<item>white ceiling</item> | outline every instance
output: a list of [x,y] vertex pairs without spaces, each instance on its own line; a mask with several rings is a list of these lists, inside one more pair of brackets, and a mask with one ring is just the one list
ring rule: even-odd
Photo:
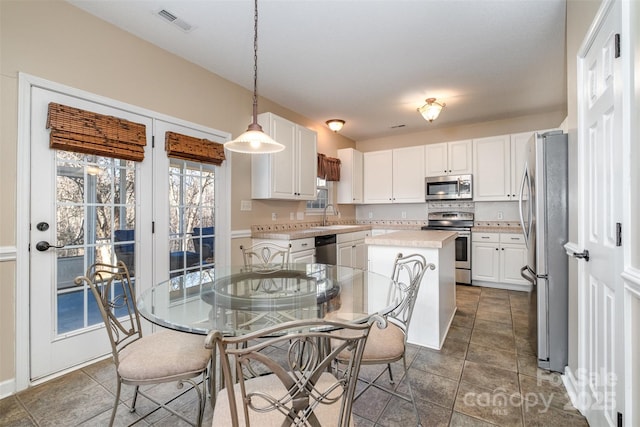
[[[347,122],[341,133],[355,140],[532,114],[566,108],[565,27],[565,0],[259,0],[258,94],[318,122],[340,117]],[[253,83],[253,0],[67,0],[73,4],[133,34],[251,90]],[[448,105],[436,122],[428,123],[415,110],[428,97],[436,97]],[[188,33],[156,15],[162,8],[194,27]]]

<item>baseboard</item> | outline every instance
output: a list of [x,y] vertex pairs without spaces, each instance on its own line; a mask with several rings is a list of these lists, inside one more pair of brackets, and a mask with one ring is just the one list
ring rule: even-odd
[[583,413],[583,408],[579,407],[580,401],[579,397],[580,393],[578,387],[577,380],[574,375],[573,372],[569,366],[566,365],[564,375],[561,376],[563,383],[564,384],[572,405],[582,413]]
[[489,282],[474,280],[472,280],[472,286],[486,287],[516,291],[531,292],[532,288],[532,284],[511,284],[505,283]]
[[16,390],[16,386],[15,379],[11,379],[0,382],[0,399],[2,399],[11,395],[15,394]]

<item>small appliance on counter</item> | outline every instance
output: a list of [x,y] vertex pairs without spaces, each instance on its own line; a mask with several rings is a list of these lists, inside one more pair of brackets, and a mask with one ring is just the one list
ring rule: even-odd
[[471,285],[471,228],[474,224],[474,214],[471,212],[434,212],[428,214],[428,225],[421,227],[424,230],[440,230],[455,231],[459,234],[455,242],[455,269],[456,283]]

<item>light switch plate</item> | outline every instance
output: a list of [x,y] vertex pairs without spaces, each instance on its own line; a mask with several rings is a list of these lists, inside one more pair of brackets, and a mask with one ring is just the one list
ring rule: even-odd
[[241,205],[240,210],[243,211],[251,211],[252,209],[252,204],[251,200],[241,200]]

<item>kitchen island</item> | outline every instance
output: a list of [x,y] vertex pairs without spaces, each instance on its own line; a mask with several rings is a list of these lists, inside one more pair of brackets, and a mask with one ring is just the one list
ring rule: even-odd
[[[398,253],[405,255],[416,253],[423,255],[428,263],[433,263],[437,268],[433,271],[428,269],[423,278],[414,309],[408,335],[408,342],[434,349],[441,349],[456,311],[455,254],[455,239],[458,233],[451,231],[425,230],[404,230],[366,238],[365,243],[368,249],[368,269],[376,273],[390,275],[393,269],[393,263]],[[376,289],[369,288],[369,298],[378,299],[388,297],[382,292],[376,292]]]

